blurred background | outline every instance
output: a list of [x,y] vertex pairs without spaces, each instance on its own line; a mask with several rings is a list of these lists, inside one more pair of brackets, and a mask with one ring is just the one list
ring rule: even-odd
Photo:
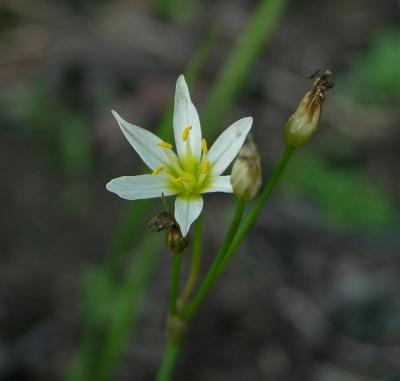
[[[163,233],[152,233],[145,227],[152,216],[164,209],[161,202],[127,202],[106,191],[105,185],[111,178],[145,172],[140,159],[127,143],[109,112],[113,107],[129,122],[168,136],[171,132],[171,119],[162,119],[172,99],[177,76],[185,72],[209,142],[234,120],[251,114],[255,119],[253,130],[261,154],[266,181],[283,150],[283,125],[312,83],[309,76],[318,69],[332,69],[336,89],[329,93],[319,129],[313,141],[295,155],[282,182],[232,264],[194,320],[174,380],[283,380],[342,381],[400,380],[400,242],[399,225],[400,177],[400,47],[399,2],[394,0],[279,1],[117,0],[0,0],[0,150],[1,188],[0,331],[0,380],[149,380],[153,380],[165,343],[164,327],[168,301],[170,258],[163,247]],[[216,194],[205,196],[205,266],[209,264],[223,239],[233,208],[234,198]]]

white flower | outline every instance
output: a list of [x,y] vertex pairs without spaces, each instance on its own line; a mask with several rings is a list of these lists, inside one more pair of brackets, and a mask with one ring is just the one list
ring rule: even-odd
[[202,138],[201,128],[198,114],[195,107],[191,101],[188,88],[183,75],[177,79],[173,120],[174,135],[177,154],[172,150],[173,146],[150,132],[127,122],[114,111],[112,112],[126,138],[145,163],[153,172],[149,174],[134,176],[124,176],[112,180],[106,185],[107,189],[125,199],[132,200],[153,198],[173,195],[177,195],[175,203],[175,218],[180,227],[182,235],[186,236],[192,223],[197,219],[203,208],[202,193],[219,192],[233,193],[230,181],[230,176],[221,176],[239,152],[252,125],[252,117],[247,117],[239,120],[233,124],[221,134],[209,150],[206,140]]

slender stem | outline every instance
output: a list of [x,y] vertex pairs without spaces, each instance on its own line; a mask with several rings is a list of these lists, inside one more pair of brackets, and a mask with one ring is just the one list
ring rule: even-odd
[[182,259],[182,255],[172,253],[173,262],[172,275],[171,293],[170,302],[170,311],[172,315],[175,315],[177,311],[177,299],[179,291],[180,275],[181,263]]
[[171,381],[172,377],[176,364],[178,357],[182,347],[182,341],[168,341],[167,345],[165,349],[162,361],[156,377],[156,381]]
[[185,309],[187,305],[196,285],[198,278],[200,274],[202,258],[202,220],[201,215],[196,223],[195,228],[195,238],[192,257],[192,261],[191,266],[186,284],[182,293],[177,302],[178,314]]
[[249,232],[258,216],[264,207],[277,183],[284,171],[290,159],[295,152],[295,148],[287,145],[278,165],[261,194],[259,199],[246,218],[233,241],[226,255],[220,268],[220,271],[218,275],[221,275],[226,268],[236,250]]
[[183,315],[183,318],[186,322],[192,320],[198,309],[201,304],[214,284],[218,277],[219,271],[222,264],[230,246],[235,236],[240,224],[245,208],[245,202],[241,200],[237,200],[236,208],[234,216],[232,220],[231,225],[228,232],[223,245],[216,257],[211,267],[199,289],[193,301]]

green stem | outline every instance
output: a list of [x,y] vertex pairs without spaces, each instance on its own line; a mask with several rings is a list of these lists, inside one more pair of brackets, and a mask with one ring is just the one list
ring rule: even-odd
[[295,148],[287,145],[278,165],[261,194],[256,204],[252,209],[246,218],[230,246],[221,266],[218,276],[221,275],[226,268],[236,250],[249,232],[253,226],[256,219],[264,207],[277,183],[284,171],[290,159],[295,152]]
[[200,274],[202,258],[202,219],[200,216],[196,223],[195,228],[195,240],[193,250],[191,267],[189,273],[186,285],[181,295],[178,300],[178,314],[185,309],[195,288],[198,278]]
[[182,341],[168,341],[167,345],[165,349],[162,361],[156,377],[156,381],[171,381],[172,377],[176,364],[178,357],[182,347]]
[[171,293],[170,304],[170,311],[172,315],[175,315],[177,311],[177,300],[179,291],[180,275],[182,256],[183,255],[172,253],[173,260],[172,277]]
[[184,321],[191,321],[198,309],[217,279],[220,271],[220,267],[224,261],[226,255],[238,230],[245,208],[245,202],[238,199],[237,201],[235,213],[223,245],[216,257],[200,288],[193,301],[183,315]]

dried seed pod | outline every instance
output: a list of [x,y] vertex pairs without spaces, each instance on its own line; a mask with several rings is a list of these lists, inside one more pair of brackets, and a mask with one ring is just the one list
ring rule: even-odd
[[285,137],[288,145],[294,147],[300,147],[308,142],[316,131],[320,118],[322,106],[326,97],[326,92],[334,87],[333,83],[328,80],[332,73],[327,69],[322,75],[315,80],[312,90],[307,93],[302,100],[293,115],[289,119],[285,127]]

